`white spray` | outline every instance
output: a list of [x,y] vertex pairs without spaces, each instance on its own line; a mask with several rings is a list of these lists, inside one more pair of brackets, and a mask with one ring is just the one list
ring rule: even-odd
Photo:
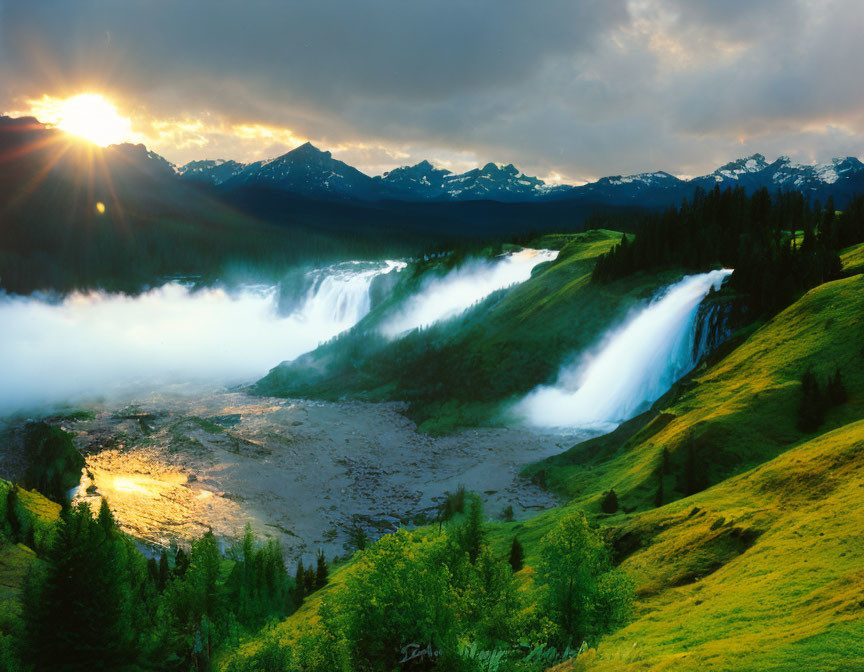
[[712,288],[718,289],[732,270],[724,269],[686,277],[676,284],[669,287],[622,327],[609,334],[596,354],[577,365],[563,368],[555,386],[539,386],[517,405],[516,410],[530,424],[541,427],[593,429],[607,431],[640,412],[666,392],[672,384],[695,366],[694,345],[697,307]]
[[381,332],[388,337],[396,337],[414,329],[457,316],[475,304],[496,291],[528,280],[534,267],[543,262],[557,259],[558,251],[525,249],[518,252],[501,256],[492,261],[480,260],[473,261],[451,271],[444,276],[427,280],[417,293],[409,298],[399,312],[381,326]]
[[156,388],[194,384],[230,384],[254,381],[279,362],[299,356],[354,325],[370,311],[370,286],[374,277],[406,266],[403,262],[348,264],[312,271],[311,286],[296,311],[286,315],[278,313],[278,287],[247,286],[230,292],[222,288],[207,288],[196,291],[174,282],[135,296],[99,292],[73,293],[57,303],[38,296],[0,296],[0,414],[48,404],[73,403],[93,395],[125,395]]

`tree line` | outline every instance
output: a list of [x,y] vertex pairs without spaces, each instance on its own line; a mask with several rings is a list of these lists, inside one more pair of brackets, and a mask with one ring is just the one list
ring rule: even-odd
[[87,503],[63,510],[55,529],[53,542],[34,564],[23,591],[23,625],[13,646],[5,652],[17,662],[20,669],[47,670],[132,669],[209,671],[214,653],[220,648],[261,627],[268,619],[283,618],[296,609],[297,597],[278,542],[257,543],[248,527],[242,539],[223,555],[212,531],[193,542],[188,553],[180,549],[172,558],[164,551],[159,560],[144,558],[131,539],[118,529],[112,513],[104,499],[96,516]]
[[[534,578],[535,591],[520,590],[515,574],[522,569],[525,551],[517,538],[511,543],[509,557],[499,557],[490,545],[482,504],[473,494],[466,503],[464,512],[434,526],[391,533],[357,554],[341,581],[322,597],[317,619],[311,619],[295,631],[284,629],[272,632],[257,648],[235,658],[229,668],[230,672],[362,670],[372,672],[388,672],[395,669],[463,671],[502,669],[538,671],[589,642],[625,622],[632,608],[633,584],[626,574],[613,566],[608,547],[580,510],[563,516],[538,544]],[[499,667],[486,665],[493,659]]]
[[842,269],[838,253],[843,247],[864,241],[864,196],[855,198],[844,213],[836,214],[832,197],[823,206],[818,201],[812,204],[799,192],[778,192],[772,196],[765,187],[750,195],[741,187],[722,189],[716,187],[710,191],[697,190],[693,198],[663,212],[643,217],[635,227],[635,238],[624,235],[620,243],[599,258],[592,276],[594,281],[604,283],[641,271],[648,272],[671,267],[700,271],[717,264],[736,269],[727,286],[746,297],[747,304],[758,315],[774,313],[792,302],[803,292],[817,285],[840,276]]
[[[488,542],[488,527],[480,498],[462,492],[451,517],[438,525],[390,534],[357,552],[343,579],[324,594],[316,618],[305,622],[299,638],[291,643],[265,636],[263,645],[244,648],[249,654],[232,657],[231,672],[272,670],[312,672],[337,669],[390,670],[399,667],[413,644],[430,655],[419,657],[409,669],[480,670],[489,656],[512,661],[536,661],[517,669],[537,670],[586,641],[591,642],[623,622],[630,613],[634,589],[628,576],[613,566],[608,548],[580,511],[562,517],[536,548],[536,592],[520,591],[515,574],[522,569],[526,551],[515,537],[506,556],[499,557]],[[37,545],[38,554],[24,585],[20,618],[0,638],[0,669],[9,670],[212,670],[216,654],[233,651],[267,624],[273,626],[297,609],[307,596],[330,582],[328,565],[321,552],[314,567],[298,565],[295,577],[290,576],[278,541],[258,542],[248,526],[242,538],[223,554],[212,531],[195,540],[190,548],[147,559],[119,528],[105,499],[96,513],[85,503],[63,509],[46,542]],[[22,509],[13,486],[0,501],[7,509],[1,532],[8,543],[21,535]]]

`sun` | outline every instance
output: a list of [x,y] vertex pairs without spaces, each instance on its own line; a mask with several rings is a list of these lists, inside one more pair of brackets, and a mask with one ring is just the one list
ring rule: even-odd
[[132,141],[137,137],[131,129],[131,120],[121,115],[114,104],[99,93],[86,92],[64,98],[44,94],[41,99],[28,100],[29,110],[21,114],[35,117],[42,122],[103,147],[111,144]]
[[64,99],[59,99],[46,96],[33,107],[38,107],[37,115],[41,120],[51,124],[58,128],[87,140],[102,147],[126,141],[133,137],[130,120],[119,114],[116,107],[101,95],[92,93],[83,93]]
[[99,94],[84,93],[62,100],[59,105],[57,127],[70,133],[81,137],[103,147],[112,144],[122,142],[131,135],[131,121],[119,114],[115,106]]

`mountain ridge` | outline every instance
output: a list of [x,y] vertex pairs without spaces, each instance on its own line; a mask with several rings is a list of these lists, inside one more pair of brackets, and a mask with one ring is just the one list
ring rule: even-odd
[[[323,201],[370,201],[441,202],[496,201],[507,203],[525,203],[555,201],[581,201],[585,204],[664,208],[693,197],[697,189],[708,191],[714,188],[743,187],[748,194],[765,187],[770,191],[799,191],[814,200],[824,201],[834,197],[836,207],[843,207],[856,193],[864,193],[864,164],[856,156],[836,157],[829,162],[818,164],[799,164],[782,155],[770,163],[763,154],[757,153],[728,162],[708,174],[685,179],[661,170],[628,175],[610,175],[582,185],[553,185],[536,176],[529,176],[512,164],[489,163],[462,173],[454,173],[424,160],[410,166],[402,166],[372,177],[349,164],[334,158],[331,153],[306,142],[279,156],[246,164],[228,159],[195,160],[178,167],[141,144],[123,143],[105,148],[126,156],[147,173],[156,173],[202,184],[223,191],[261,187]],[[0,117],[0,131],[26,137],[39,132],[60,133],[31,118]]]
[[[583,199],[604,203],[624,203],[651,207],[671,204],[691,195],[697,187],[706,190],[740,186],[751,192],[762,188],[800,191],[816,199],[824,200],[831,196],[844,201],[864,188],[864,164],[855,156],[835,157],[829,163],[799,164],[782,155],[770,163],[763,154],[757,153],[728,162],[708,174],[685,179],[662,170],[626,175],[610,175],[582,185],[548,184],[541,178],[527,175],[512,164],[488,163],[460,174],[438,167],[425,159],[413,165],[401,166],[372,177],[307,142],[301,146],[273,159],[244,164],[230,160],[195,160],[175,169],[182,178],[199,180],[217,187],[232,188],[242,185],[268,186],[310,197],[367,200],[443,201],[496,200],[507,202]],[[295,177],[288,176],[285,168],[294,168]]]

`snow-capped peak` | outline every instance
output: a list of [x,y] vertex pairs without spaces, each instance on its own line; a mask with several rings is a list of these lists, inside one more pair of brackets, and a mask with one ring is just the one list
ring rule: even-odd
[[713,174],[718,177],[738,180],[741,175],[758,172],[766,168],[768,164],[763,154],[756,153],[748,157],[738,159],[728,163],[715,170]]

